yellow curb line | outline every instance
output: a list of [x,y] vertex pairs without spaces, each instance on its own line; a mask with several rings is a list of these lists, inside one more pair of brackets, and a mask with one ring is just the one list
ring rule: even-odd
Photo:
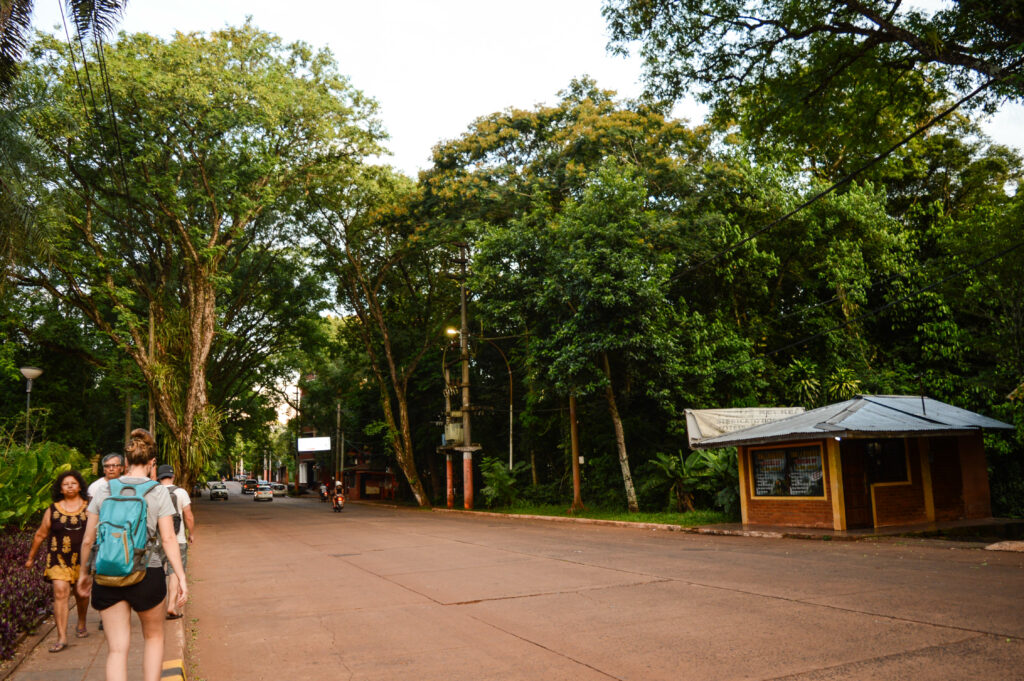
[[172,679],[180,681],[185,681],[185,677],[183,661],[179,659],[177,660],[168,660],[163,663],[163,670],[161,675],[161,679]]

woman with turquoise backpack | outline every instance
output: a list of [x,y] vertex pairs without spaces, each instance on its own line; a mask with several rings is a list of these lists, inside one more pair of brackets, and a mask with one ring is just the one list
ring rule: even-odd
[[[127,659],[130,642],[131,612],[135,610],[141,622],[144,640],[143,663],[143,681],[157,681],[161,678],[164,645],[165,607],[166,588],[163,564],[164,555],[179,579],[178,608],[187,600],[188,588],[173,524],[174,509],[167,489],[152,479],[156,464],[156,445],[152,436],[146,429],[135,429],[125,450],[127,470],[125,475],[101,485],[89,504],[86,531],[82,546],[82,556],[88,556],[92,570],[82,570],[78,583],[80,593],[91,594],[93,606],[100,614],[108,646],[106,681],[125,681],[127,677]],[[119,555],[124,565],[116,565]]]

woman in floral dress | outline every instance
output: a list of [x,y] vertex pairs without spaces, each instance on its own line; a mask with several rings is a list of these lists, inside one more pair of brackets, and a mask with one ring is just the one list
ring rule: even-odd
[[89,599],[79,594],[76,586],[79,575],[81,545],[85,532],[88,497],[84,480],[78,471],[70,470],[58,475],[51,489],[53,502],[45,512],[40,526],[34,536],[26,567],[31,567],[42,544],[47,541],[46,567],[43,578],[52,583],[54,598],[54,611],[58,640],[50,647],[49,652],[59,652],[67,647],[67,635],[69,615],[69,598],[74,593],[78,614],[76,636],[80,638],[87,637],[86,618]]

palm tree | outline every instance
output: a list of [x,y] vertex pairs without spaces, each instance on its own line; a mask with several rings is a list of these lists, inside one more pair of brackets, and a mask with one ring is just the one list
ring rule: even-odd
[[[34,0],[0,0],[0,96],[6,94],[16,78],[20,61],[30,41],[31,22]],[[80,37],[101,36],[112,30],[117,24],[127,0],[64,0],[70,17]]]

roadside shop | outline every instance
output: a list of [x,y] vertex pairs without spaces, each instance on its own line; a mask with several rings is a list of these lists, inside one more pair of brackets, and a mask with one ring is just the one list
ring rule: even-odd
[[825,528],[841,530],[927,523],[936,521],[989,518],[991,514],[988,474],[982,434],[984,430],[1014,429],[1011,425],[926,397],[861,395],[849,400],[710,437],[690,437],[694,449],[737,448],[742,520],[743,524]]

